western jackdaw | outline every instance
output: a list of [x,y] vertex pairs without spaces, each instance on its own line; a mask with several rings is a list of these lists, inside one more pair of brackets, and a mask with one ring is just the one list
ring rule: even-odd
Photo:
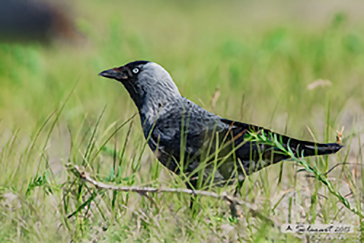
[[186,175],[186,183],[189,188],[195,188],[203,183],[213,183],[214,185],[229,184],[234,181],[239,181],[238,185],[242,184],[246,176],[267,166],[289,158],[278,147],[247,139],[248,134],[262,132],[269,137],[276,136],[285,148],[290,148],[296,156],[302,156],[323,155],[337,152],[342,146],[336,143],[329,143],[325,144],[299,140],[271,132],[260,127],[226,119],[207,111],[181,95],[177,87],[168,72],[162,67],[154,62],[142,61],[134,61],[120,67],[114,68],[101,72],[101,76],[114,79],[122,83],[129,93],[139,111],[144,135],[151,149],[162,164],[170,170],[178,174]]

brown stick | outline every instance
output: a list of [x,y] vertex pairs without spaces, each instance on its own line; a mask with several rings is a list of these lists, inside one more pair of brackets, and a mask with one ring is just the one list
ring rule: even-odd
[[89,183],[93,184],[97,189],[111,190],[115,191],[130,192],[134,192],[138,193],[142,195],[146,195],[146,193],[184,193],[194,195],[206,196],[215,198],[220,200],[224,200],[228,201],[231,206],[235,207],[237,205],[248,207],[253,216],[256,216],[263,220],[268,221],[272,226],[276,226],[273,221],[267,217],[261,214],[258,210],[254,209],[252,205],[237,198],[229,195],[225,192],[221,193],[220,195],[216,193],[208,191],[199,190],[195,190],[180,188],[158,188],[148,187],[126,186],[120,186],[108,185],[104,183],[95,180],[91,178],[87,172],[82,167],[82,169],[77,165],[72,167],[72,172],[77,176]]

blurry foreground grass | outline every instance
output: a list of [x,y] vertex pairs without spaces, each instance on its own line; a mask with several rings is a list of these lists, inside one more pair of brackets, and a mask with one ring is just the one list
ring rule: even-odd
[[[130,118],[137,112],[122,85],[97,77],[99,71],[139,59],[155,61],[165,67],[171,74],[183,95],[211,111],[211,97],[218,86],[221,94],[214,110],[218,115],[263,126],[298,138],[321,141],[335,141],[335,131],[345,126],[345,148],[337,155],[308,159],[307,163],[323,172],[334,188],[360,211],[363,204],[362,156],[364,105],[363,89],[364,65],[364,24],[351,19],[350,12],[334,12],[313,27],[302,20],[288,21],[293,13],[282,11],[282,18],[263,18],[266,13],[245,3],[233,2],[229,4],[181,3],[174,1],[152,3],[127,1],[123,3],[90,1],[86,8],[81,0],[75,7],[81,15],[76,22],[86,37],[85,42],[77,45],[58,43],[45,47],[38,45],[0,44],[0,241],[36,242],[67,241],[144,241],[151,242],[192,241],[248,241],[255,242],[308,240],[315,237],[280,233],[278,229],[250,214],[247,208],[240,208],[244,217],[237,222],[230,222],[227,203],[202,197],[199,206],[202,210],[194,216],[188,209],[189,196],[165,194],[149,195],[155,203],[138,194],[102,192],[82,184],[65,169],[66,164],[85,165],[94,178],[112,184],[163,187],[184,187],[183,182],[163,168],[147,148],[141,130],[138,117]],[[249,177],[242,191],[242,197],[255,206],[279,226],[285,223],[318,223],[351,224],[358,228],[363,220],[344,207],[320,181],[306,175],[297,164],[288,161],[268,168]],[[329,80],[328,85],[307,89],[308,85],[320,79]],[[339,236],[355,240],[361,232]],[[251,17],[250,6],[262,19]],[[233,188],[216,188],[218,192]]]

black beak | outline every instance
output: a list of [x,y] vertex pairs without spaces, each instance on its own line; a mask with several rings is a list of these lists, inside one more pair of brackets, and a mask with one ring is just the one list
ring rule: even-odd
[[118,79],[119,78],[124,75],[122,74],[123,73],[118,70],[112,69],[108,69],[110,70],[106,70],[99,73],[98,75],[101,76],[108,78]]

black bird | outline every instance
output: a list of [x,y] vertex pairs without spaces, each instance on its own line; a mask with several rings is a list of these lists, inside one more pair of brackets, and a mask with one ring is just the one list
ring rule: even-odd
[[139,111],[144,135],[150,147],[160,162],[170,170],[178,174],[184,174],[187,178],[186,183],[188,187],[194,189],[202,183],[213,183],[214,185],[229,184],[235,181],[239,181],[237,191],[244,180],[246,176],[267,166],[289,158],[277,147],[256,141],[248,140],[247,134],[262,132],[267,136],[273,138],[269,135],[277,136],[285,148],[289,148],[298,156],[307,156],[331,154],[337,152],[342,146],[336,143],[329,143],[325,144],[299,140],[271,132],[260,127],[226,119],[207,111],[181,95],[177,87],[168,72],[157,63],[145,61],[134,61],[120,67],[114,68],[101,72],[101,76],[114,79],[122,83],[129,93]]

